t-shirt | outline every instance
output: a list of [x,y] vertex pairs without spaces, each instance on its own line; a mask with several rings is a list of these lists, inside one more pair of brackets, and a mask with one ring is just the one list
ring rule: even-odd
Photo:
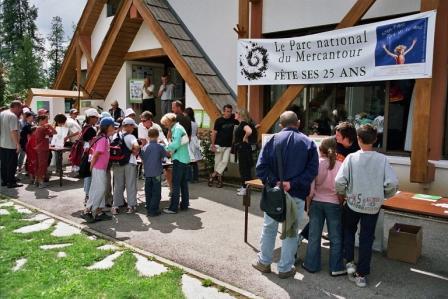
[[1,148],[10,149],[16,149],[16,145],[12,138],[11,137],[11,132],[14,131],[19,131],[19,124],[18,117],[14,113],[9,110],[6,110],[0,113],[0,146]]
[[32,124],[28,123],[25,123],[21,130],[20,135],[20,144],[22,149],[25,150],[29,135],[31,134]]
[[150,141],[147,145],[143,147],[141,154],[143,160],[145,177],[155,177],[160,176],[163,172],[163,166],[162,161],[167,155],[166,151],[163,146],[154,141]]
[[[79,124],[74,119],[70,118],[68,118],[65,124],[65,127],[67,127],[69,132],[69,135],[80,132],[81,130],[81,128]],[[71,137],[70,140],[71,142],[75,142],[78,138],[78,136],[73,136],[75,137]]]
[[[142,93],[143,99],[153,99],[154,97],[154,93],[153,95],[154,89],[154,85],[152,84],[146,88],[143,85],[142,89]],[[151,93],[150,95],[148,92],[148,91]]]
[[[174,84],[170,83],[168,83],[165,87],[165,89],[162,94],[161,96],[161,100],[173,100],[174,96]],[[164,86],[162,84],[159,89],[159,92],[163,90]]]
[[51,129],[47,127],[39,126],[34,133],[36,137],[36,145],[35,149],[38,151],[49,151],[49,143],[50,145],[49,137],[53,135],[53,133]]
[[93,164],[93,168],[103,170],[107,170],[109,162],[110,154],[110,146],[109,139],[104,136],[100,136],[97,138],[99,138],[95,143],[92,148],[92,154],[96,152],[102,153],[98,156],[98,157],[94,165]]
[[138,126],[138,138],[141,139],[146,139],[149,144],[149,142],[148,131],[151,129],[157,129],[159,132],[159,136],[158,141],[163,143],[168,144],[168,142],[165,135],[162,130],[161,126],[156,123],[153,122],[151,127],[150,128],[146,128],[141,122]]
[[335,166],[331,170],[329,169],[330,163],[329,159],[325,157],[321,157],[319,160],[319,167],[318,174],[313,183],[311,189],[310,194],[313,198],[314,201],[325,202],[329,203],[340,204],[335,190],[335,178],[343,162],[336,161]]
[[214,125],[214,129],[217,133],[216,132],[216,137],[215,144],[222,147],[230,147],[232,146],[234,127],[236,125],[238,125],[238,121],[233,118],[229,118],[227,119],[223,117],[221,117],[216,120]]
[[244,130],[245,126],[249,126],[252,130],[252,134],[250,135],[248,139],[249,143],[254,143],[254,138],[253,138],[256,134],[255,128],[254,128],[253,124],[251,124],[245,121],[242,121],[238,126],[236,130],[235,131],[235,143],[242,143],[245,135],[246,134]]
[[343,162],[344,160],[349,154],[357,152],[360,149],[358,144],[357,141],[354,141],[351,146],[347,148],[342,145],[343,144],[337,143],[336,147],[337,159],[337,160]]

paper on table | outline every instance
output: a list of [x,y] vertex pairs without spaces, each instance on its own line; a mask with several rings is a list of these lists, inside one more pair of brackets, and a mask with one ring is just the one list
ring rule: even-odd
[[53,136],[51,141],[51,145],[57,148],[64,148],[65,138],[68,134],[68,128],[64,127],[56,127],[57,134]]
[[433,201],[436,201],[442,198],[441,196],[430,195],[424,194],[416,194],[411,198],[419,200]]

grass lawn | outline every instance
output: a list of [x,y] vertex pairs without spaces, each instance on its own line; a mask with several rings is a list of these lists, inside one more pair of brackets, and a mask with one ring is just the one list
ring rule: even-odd
[[[97,247],[106,244],[106,240],[90,240],[84,233],[67,237],[55,237],[50,235],[54,228],[37,232],[24,234],[14,233],[14,229],[34,223],[22,220],[26,215],[19,214],[13,207],[2,207],[10,212],[10,215],[4,215],[0,216],[0,244],[0,298],[185,298],[182,292],[181,279],[184,272],[180,269],[169,267],[168,271],[157,276],[149,277],[141,277],[135,267],[136,259],[130,250],[122,248],[123,254],[116,260],[114,265],[111,269],[103,270],[88,270],[87,267],[101,260],[114,252],[98,250]],[[57,249],[45,250],[39,249],[40,245],[72,243],[69,247]],[[12,269],[18,260],[26,257],[27,262],[21,269],[15,272]],[[68,255],[63,258],[56,257],[59,250],[64,252]]]

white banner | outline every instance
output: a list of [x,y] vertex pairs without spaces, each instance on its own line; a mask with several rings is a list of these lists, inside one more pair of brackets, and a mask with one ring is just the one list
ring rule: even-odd
[[375,23],[295,38],[279,39],[243,39],[238,41],[238,85],[316,84],[327,83],[373,81],[421,78],[427,78],[432,76],[432,63],[436,12],[432,11]]

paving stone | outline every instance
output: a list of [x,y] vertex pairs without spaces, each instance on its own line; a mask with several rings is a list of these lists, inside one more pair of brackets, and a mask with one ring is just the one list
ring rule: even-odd
[[136,264],[136,268],[139,273],[140,276],[149,277],[156,276],[168,271],[167,267],[159,263],[152,261],[149,260],[145,257],[139,254],[135,253],[133,253],[137,260]]
[[5,228],[5,226],[0,226],[0,230]]
[[18,271],[26,264],[27,260],[26,258],[22,258],[22,259],[17,260],[15,265],[12,269],[13,272],[17,272]]
[[26,218],[22,220],[29,221],[39,221],[39,222],[50,218],[50,217],[46,215],[41,213],[42,214],[37,214],[34,216],[30,218]]
[[0,207],[9,207],[14,206],[14,203],[9,201],[10,202],[6,202],[0,203]]
[[48,219],[39,223],[27,226],[22,227],[13,231],[16,233],[28,233],[40,231],[45,230],[51,227],[55,221],[54,219]]
[[41,249],[46,250],[56,249],[68,247],[72,245],[72,243],[66,243],[62,244],[57,244],[41,245],[40,247]]
[[58,258],[64,258],[68,255],[64,252],[58,252],[57,255]]
[[98,262],[95,263],[87,268],[90,270],[101,270],[108,269],[112,268],[114,264],[116,259],[122,255],[123,253],[122,251],[118,251],[108,256],[102,260]]
[[55,229],[51,234],[52,236],[61,237],[65,237],[70,236],[81,233],[81,231],[80,229],[67,224],[63,222],[59,222],[55,225]]
[[0,209],[0,216],[3,215],[9,215],[10,213],[8,210],[4,209]]
[[33,212],[27,208],[24,207],[20,205],[14,205],[14,207],[18,213],[23,214],[32,214]]
[[216,288],[212,287],[204,287],[199,279],[194,278],[188,275],[184,274],[182,277],[182,290],[184,294],[187,299],[222,299],[235,298],[228,294],[219,292]]
[[111,244],[108,244],[104,245],[96,248],[99,250],[100,250],[109,251],[107,250],[115,251],[119,249],[120,248],[115,245]]

